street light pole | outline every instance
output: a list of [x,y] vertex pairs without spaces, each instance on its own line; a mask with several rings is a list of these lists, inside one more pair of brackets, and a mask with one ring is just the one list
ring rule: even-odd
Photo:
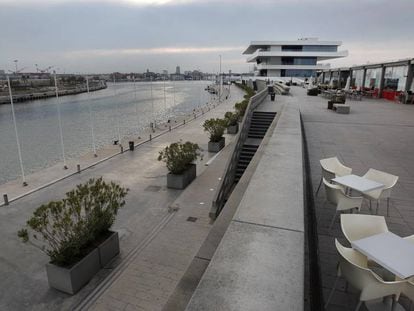
[[22,176],[22,182],[23,186],[27,186],[27,181],[26,183],[25,177],[23,163],[19,138],[16,121],[14,108],[13,97],[12,93],[10,80],[8,74],[7,76],[7,80],[9,91],[10,101],[11,105],[12,115],[14,126],[15,133],[17,146],[18,150],[18,154],[19,160]]
[[86,78],[86,82],[88,98],[88,104],[90,123],[91,131],[92,141],[94,156],[95,157],[97,157],[96,145],[95,144],[94,125],[92,111],[90,95],[89,82],[89,80],[87,76]]
[[220,58],[219,73],[219,84],[220,82],[219,89],[219,103],[221,102],[222,88],[222,72],[221,74],[222,70],[222,57],[220,53],[219,58]]
[[64,169],[66,169],[68,168],[66,163],[65,152],[63,137],[63,129],[62,125],[60,107],[60,103],[59,99],[57,81],[56,76],[56,72],[54,72],[54,76],[55,90],[57,107],[58,117],[59,129],[60,133],[60,137],[62,153],[63,161],[64,165]]

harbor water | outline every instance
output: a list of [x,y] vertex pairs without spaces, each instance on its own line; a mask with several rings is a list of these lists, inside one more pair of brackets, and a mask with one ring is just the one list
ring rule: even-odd
[[[65,153],[67,159],[78,157],[93,150],[91,124],[94,129],[95,143],[98,148],[108,145],[120,137],[130,137],[142,133],[152,121],[164,122],[168,119],[189,113],[198,107],[204,105],[211,100],[211,95],[204,90],[210,81],[156,81],[158,82],[116,83],[108,83],[108,88],[100,91],[59,97]],[[29,174],[63,161],[59,130],[57,103],[55,98],[46,99],[14,104],[25,174]],[[17,147],[10,104],[0,105],[0,184],[20,177],[21,173],[18,158]]]

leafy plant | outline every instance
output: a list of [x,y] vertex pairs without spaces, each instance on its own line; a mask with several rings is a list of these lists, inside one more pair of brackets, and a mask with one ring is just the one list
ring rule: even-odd
[[202,157],[201,150],[197,144],[188,141],[184,143],[179,142],[173,143],[166,147],[161,151],[159,153],[158,160],[165,162],[168,169],[172,174],[181,174],[187,169],[189,165],[199,157],[203,158]]
[[222,139],[225,129],[227,126],[227,121],[224,119],[217,118],[213,118],[205,121],[203,125],[205,131],[209,132],[210,136],[210,141],[213,142],[218,142]]
[[119,209],[126,204],[124,200],[128,190],[113,182],[107,183],[101,178],[95,179],[91,179],[84,184],[80,184],[73,190],[66,193],[66,197],[59,201],[52,201],[39,207],[34,211],[33,215],[27,222],[27,227],[18,231],[19,238],[24,242],[29,242],[33,245],[41,250],[49,256],[52,263],[61,266],[69,266],[75,263],[84,257],[94,245],[98,241],[106,234],[114,222]]
[[243,117],[246,111],[248,104],[248,100],[243,100],[242,102],[236,103],[234,107],[235,107],[235,109],[241,118],[242,117]]
[[239,117],[239,113],[237,112],[233,112],[229,111],[225,113],[225,116],[224,116],[227,123],[227,127],[237,125]]

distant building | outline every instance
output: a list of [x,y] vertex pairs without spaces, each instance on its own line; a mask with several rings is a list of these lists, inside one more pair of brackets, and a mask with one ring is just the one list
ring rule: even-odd
[[180,66],[176,66],[176,70],[175,74],[180,75]]
[[344,57],[348,55],[348,51],[338,51],[338,47],[342,44],[340,41],[320,41],[316,38],[304,38],[293,41],[252,41],[247,49],[242,54],[252,54],[247,60],[248,63],[256,63],[255,76],[271,78],[272,77],[292,77],[303,78],[315,76],[316,70],[320,70],[329,68],[329,64],[318,64],[319,61]]

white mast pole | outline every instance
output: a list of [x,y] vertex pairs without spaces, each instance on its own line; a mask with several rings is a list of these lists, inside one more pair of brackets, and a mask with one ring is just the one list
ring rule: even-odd
[[219,84],[220,82],[219,89],[219,103],[221,102],[222,88],[222,66],[221,68],[222,64],[222,57],[223,56],[219,55],[220,60],[219,71],[219,78],[220,76]]
[[136,111],[137,127],[137,131],[139,131],[139,118],[138,107],[137,94],[136,85],[135,74],[133,79],[134,87],[134,91],[135,107]]
[[62,154],[64,167],[62,168],[66,169],[68,168],[66,162],[65,151],[63,137],[63,130],[61,116],[60,106],[60,102],[58,92],[57,80],[56,76],[56,72],[54,72],[54,78],[55,88],[56,100],[58,116],[59,129],[60,133],[60,138]]
[[152,77],[151,75],[150,82],[150,88],[151,94],[152,110],[152,115],[153,125],[153,129],[154,129],[156,125],[155,126],[155,121],[154,106],[153,89],[152,81]]
[[165,112],[167,109],[166,97],[165,82],[165,76],[164,74],[163,85],[164,96],[164,100]]
[[90,97],[89,80],[87,76],[86,78],[86,82],[88,98],[88,105],[90,122],[91,132],[93,149],[94,153],[94,157],[97,157],[96,145],[95,144],[94,125],[93,119],[91,102]]
[[9,76],[7,74],[7,79],[9,91],[10,101],[11,105],[12,115],[14,126],[15,133],[17,146],[18,152],[19,161],[22,175],[22,180],[23,186],[27,186],[27,181],[26,183],[25,177],[23,163],[22,157],[20,144],[15,115],[13,98]]
[[114,98],[116,102],[117,118],[116,116],[117,130],[118,142],[121,146],[120,126],[119,121],[119,106],[118,102],[116,98],[117,93],[116,92],[116,86],[115,73],[113,77],[114,87]]

